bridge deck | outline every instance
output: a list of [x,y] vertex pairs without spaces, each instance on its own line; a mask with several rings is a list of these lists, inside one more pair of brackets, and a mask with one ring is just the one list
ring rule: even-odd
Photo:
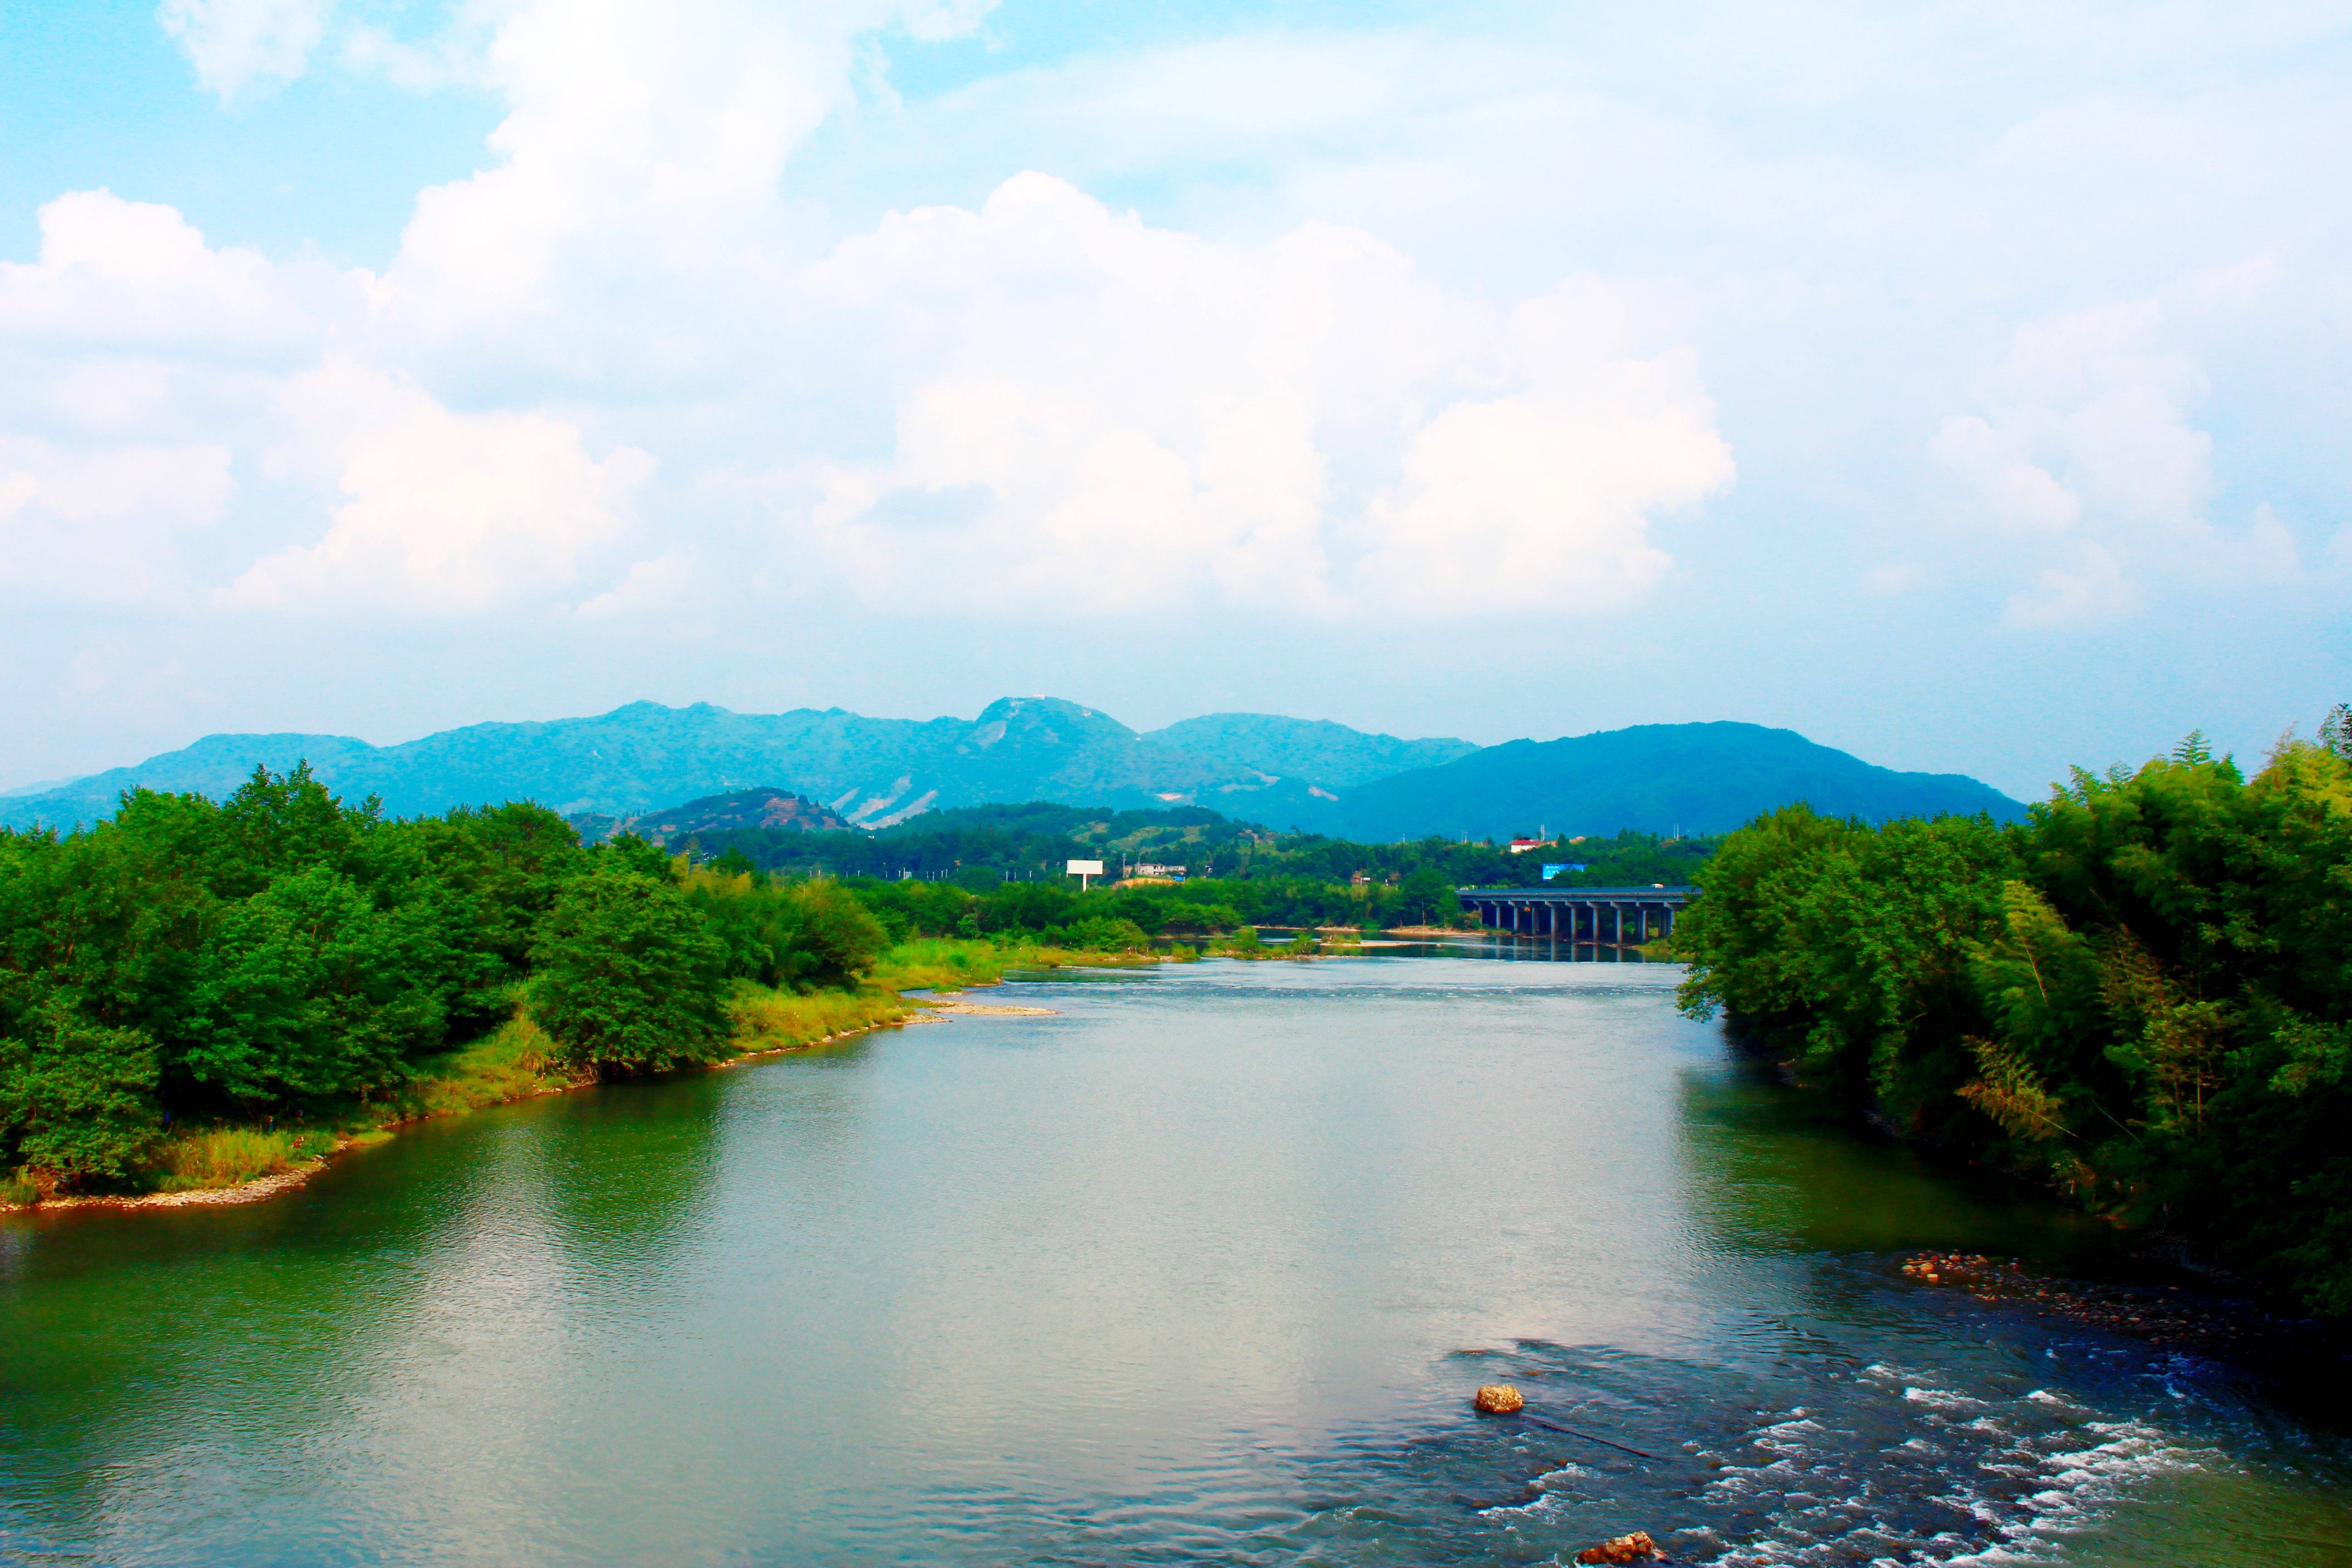
[[1548,902],[1570,902],[1610,900],[1686,903],[1699,891],[1694,885],[1659,887],[1647,885],[1619,887],[1573,887],[1460,888],[1456,892],[1465,902],[1474,900],[1530,900]]
[[1457,889],[1461,908],[1477,912],[1484,926],[1526,934],[1622,945],[1672,933],[1676,911],[1696,897],[1699,889],[1688,885],[1671,887],[1556,888],[1551,887]]

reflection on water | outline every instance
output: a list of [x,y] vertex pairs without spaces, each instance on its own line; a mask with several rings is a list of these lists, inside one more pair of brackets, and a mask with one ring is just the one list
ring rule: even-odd
[[1931,1247],[2025,1256],[2078,1269],[2116,1250],[2116,1233],[2077,1211],[2055,1207],[2009,1184],[1934,1163],[1914,1148],[1859,1132],[1821,1099],[1790,1092],[1759,1062],[1711,1063],[1679,1073],[1675,1088],[1692,1156],[1690,1195],[1697,1211],[1727,1247],[1881,1253]]
[[[2085,1563],[2233,1562],[2232,1534],[2263,1519],[2275,1563],[2346,1563],[2345,1448],[2277,1414],[2223,1369],[1906,1281],[1897,1249],[1931,1245],[2084,1261],[2102,1243],[2080,1220],[1846,1134],[1728,1058],[1716,1032],[1674,1015],[1672,965],[1493,963],[1458,955],[1053,976],[1021,987],[1054,1017],[967,1018],[756,1066],[530,1103],[413,1131],[278,1203],[232,1210],[38,1217],[0,1225],[0,1557],[137,1563],[1549,1563],[1602,1536],[1647,1528],[1684,1562],[1842,1563],[1979,1561],[1987,1551]],[[1472,1415],[1470,1388],[1513,1380],[1548,1426]]]
[[1551,935],[1521,934],[1481,929],[1440,941],[1376,940],[1376,950],[1404,956],[1444,957],[1555,963],[1559,963],[1639,964],[1652,963],[1638,947],[1566,940]]

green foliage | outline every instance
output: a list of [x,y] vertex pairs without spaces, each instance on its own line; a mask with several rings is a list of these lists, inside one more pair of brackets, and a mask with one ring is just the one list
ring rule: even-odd
[[751,871],[727,872],[713,865],[688,869],[682,878],[686,898],[727,951],[727,973],[770,987],[805,991],[814,987],[852,987],[870,970],[891,939],[882,923],[858,897],[837,882],[827,879],[797,884],[776,882]]
[[572,1062],[611,1077],[711,1059],[726,1035],[719,992],[730,964],[730,949],[667,876],[648,876],[613,856],[566,888],[541,926],[530,953],[535,971],[527,994],[530,1015]]
[[1402,878],[1399,883],[1395,911],[1402,924],[1441,924],[1448,922],[1460,908],[1455,884],[1437,867],[1423,865]]
[[[626,1071],[707,1056],[719,1034],[720,994],[732,975],[791,988],[855,985],[888,939],[866,902],[837,883],[780,883],[737,859],[697,871],[635,837],[586,851],[565,822],[538,805],[512,804],[413,821],[387,821],[373,801],[343,805],[299,766],[281,776],[259,771],[224,802],[142,791],[126,795],[111,820],[69,834],[0,831],[0,1171],[20,1164],[68,1186],[210,1181],[245,1156],[190,1154],[187,1140],[157,1140],[158,1128],[268,1120],[303,1123],[411,1108],[410,1086],[468,1043],[509,1028],[527,987],[548,1017],[562,1019],[564,1070]],[[548,1068],[513,1066],[498,1081],[538,1082]]]
[[1682,1005],[1698,1016],[1726,1005],[1748,1031],[1801,1064],[1804,1074],[1858,1102],[1875,1101],[1884,1115],[1914,1131],[1949,1113],[1951,1080],[1970,1060],[1965,1040],[1974,1016],[1967,970],[1973,948],[2000,917],[2002,883],[2012,864],[2000,831],[1983,817],[1898,821],[1881,828],[1821,818],[1801,805],[1771,814],[1727,838],[1706,871],[1706,893],[1676,922],[1676,947],[1693,965],[1682,991]]
[[0,1147],[8,1154],[0,1165],[17,1164],[74,1183],[127,1175],[150,1147],[161,1128],[153,1097],[159,1073],[154,1044],[140,1030],[96,1026],[53,1002],[21,1037],[0,1039]]
[[[908,932],[953,930],[962,908],[942,916],[921,900],[918,889],[951,900],[965,893],[990,900],[1024,889],[1077,891],[1062,869],[1069,858],[1105,858],[1108,864],[1172,863],[1185,865],[1191,880],[1179,889],[1122,890],[1193,895],[1205,883],[1255,883],[1268,899],[1302,898],[1315,905],[1268,909],[1264,920],[1365,919],[1391,923],[1450,918],[1455,886],[1536,886],[1544,862],[1582,863],[1585,870],[1560,873],[1555,887],[1688,882],[1716,841],[1635,832],[1559,841],[1549,850],[1516,856],[1492,842],[1429,837],[1412,842],[1360,843],[1312,833],[1278,834],[1197,807],[1140,812],[1027,803],[929,813],[878,833],[748,828],[699,837],[699,848],[729,861],[730,867],[851,879],[887,924],[902,916]],[[994,929],[1043,931],[1059,921],[1024,911]],[[1416,876],[1416,894],[1409,901],[1400,885]],[[1213,892],[1206,902],[1230,901]]]
[[2252,780],[2192,733],[2172,754],[2132,772],[2077,775],[2020,825],[1999,830],[1981,818],[1865,826],[1785,810],[1728,837],[1704,876],[1706,894],[1677,924],[1677,946],[1692,962],[1682,1005],[1696,1015],[1727,1007],[1737,1028],[1886,1123],[2030,1172],[2124,1221],[2158,1223],[2333,1314],[2352,1314],[2352,763],[2331,744],[2286,742]]
[[1150,936],[1131,920],[1097,916],[1077,921],[1065,926],[1054,928],[1045,933],[1051,944],[1077,951],[1095,952],[1148,952],[1152,945]]
[[400,1082],[406,1061],[443,1038],[446,987],[432,984],[448,969],[447,954],[427,910],[412,906],[383,910],[355,881],[326,866],[313,866],[275,880],[253,896],[226,907],[191,964],[184,1042],[173,1061],[176,1071],[247,1107],[355,1093],[366,1098]]
[[2352,703],[2339,703],[2330,710],[2323,721],[2319,732],[2319,745],[2338,756],[2352,761]]

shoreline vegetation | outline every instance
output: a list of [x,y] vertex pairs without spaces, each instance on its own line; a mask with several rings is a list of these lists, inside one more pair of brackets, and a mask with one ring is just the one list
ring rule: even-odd
[[[165,1141],[133,1176],[154,1182],[152,1189],[41,1194],[0,1187],[0,1213],[89,1207],[126,1208],[220,1205],[262,1200],[300,1186],[341,1153],[389,1142],[401,1128],[534,1098],[592,1089],[614,1080],[567,1063],[559,1046],[527,1016],[519,1016],[467,1045],[425,1065],[381,1120],[306,1131],[247,1126],[219,1127]],[[677,1070],[716,1070],[839,1042],[875,1031],[960,1016],[1037,1015],[1045,1009],[971,1005],[960,1000],[964,990],[994,987],[1013,971],[1145,966],[1215,956],[1248,961],[1361,956],[1365,934],[1349,927],[1302,929],[1279,942],[1260,942],[1254,928],[1244,927],[1201,950],[1179,943],[1164,949],[1092,949],[961,937],[917,938],[887,950],[856,992],[791,993],[744,984],[725,999],[727,1052]],[[1460,937],[1459,928],[1430,927],[1423,931]]]
[[[376,801],[341,802],[299,765],[285,776],[258,771],[227,800],[131,791],[112,819],[70,832],[0,830],[0,1206],[220,1201],[292,1186],[333,1153],[384,1141],[390,1128],[525,1097],[803,1047],[920,1016],[926,1003],[904,993],[995,984],[1009,969],[1182,962],[1202,954],[1292,960],[1362,952],[1355,928],[1309,928],[1268,942],[1234,904],[1279,913],[1301,902],[1298,889],[1228,882],[1090,890],[1010,879],[978,891],[950,881],[803,876],[761,868],[735,847],[711,860],[623,835],[590,847],[557,815],[528,803],[390,820]],[[1435,885],[1393,889],[1392,905],[1451,894]]]
[[[22,1181],[0,1188],[0,1213],[81,1208],[208,1206],[260,1201],[302,1185],[340,1153],[387,1143],[405,1126],[615,1081],[566,1062],[560,1047],[527,1016],[519,1016],[446,1057],[425,1064],[381,1120],[299,1131],[252,1126],[218,1127],[166,1140],[131,1178],[152,1181],[152,1189],[28,1194]],[[678,1070],[715,1070],[833,1044],[875,1031],[964,1015],[1036,1015],[1045,1009],[978,1005],[960,1002],[964,990],[994,987],[1014,971],[1143,966],[1214,956],[1248,961],[1361,956],[1367,948],[1365,932],[1353,927],[1296,928],[1286,941],[1261,942],[1255,928],[1243,927],[1202,947],[1090,949],[961,937],[915,938],[885,951],[858,990],[797,994],[744,984],[725,999],[728,1052]],[[1476,934],[1475,928],[1422,926],[1382,931],[1381,937],[1432,938]]]
[[[592,1089],[617,1080],[567,1062],[559,1046],[528,1016],[516,1016],[473,1042],[424,1065],[400,1098],[384,1104],[385,1119],[301,1131],[247,1126],[218,1127],[165,1141],[135,1176],[152,1181],[152,1189],[42,1194],[17,1192],[0,1198],[0,1213],[60,1209],[205,1206],[260,1201],[299,1187],[339,1154],[389,1142],[403,1127],[548,1095]],[[980,1006],[960,1001],[963,990],[997,986],[1010,972],[1069,967],[1128,967],[1192,960],[1200,955],[1183,947],[1162,952],[1102,951],[960,938],[926,938],[902,943],[884,952],[858,991],[797,994],[743,984],[726,998],[728,1051],[677,1070],[715,1070],[833,1044],[875,1031],[961,1015],[1034,1014],[1043,1009]]]
[[[128,1185],[153,1182],[149,1190],[26,1193],[22,1180],[0,1187],[0,1214],[66,1209],[211,1206],[260,1201],[299,1187],[343,1152],[388,1143],[403,1127],[544,1096],[596,1088],[614,1080],[565,1063],[560,1047],[527,1016],[520,1016],[446,1057],[425,1064],[382,1120],[303,1131],[249,1126],[218,1127],[166,1140]],[[1373,943],[1358,927],[1296,928],[1286,940],[1267,942],[1245,927],[1202,948],[1094,950],[967,938],[918,938],[886,951],[860,990],[802,994],[744,984],[726,999],[728,1053],[677,1070],[717,1070],[839,1042],[875,1031],[961,1016],[1038,1015],[1045,1009],[968,1005],[960,1001],[963,990],[993,987],[1014,971],[1140,966],[1219,957],[1249,961],[1362,956]],[[1482,934],[1476,927],[1427,925],[1381,930],[1377,936],[1418,941]],[[1640,950],[1654,959],[1666,953],[1663,941]]]
[[2168,758],[2074,777],[2016,825],[1969,816],[1869,824],[1824,818],[1799,805],[1770,813],[1725,838],[1675,934],[1684,1012],[1701,1020],[1723,1012],[1732,1038],[1778,1064],[1784,1079],[1837,1101],[1853,1120],[2038,1186],[2201,1269],[2219,1268],[2337,1326],[2352,1317],[2352,709],[2337,708],[2315,742],[2286,738],[2251,778],[2193,733]]

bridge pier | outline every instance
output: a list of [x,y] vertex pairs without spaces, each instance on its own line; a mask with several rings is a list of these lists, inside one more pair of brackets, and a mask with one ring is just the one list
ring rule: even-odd
[[1677,888],[1548,889],[1459,889],[1459,906],[1476,914],[1483,928],[1524,937],[1622,946],[1643,942],[1674,932],[1676,913],[1696,894],[1697,889]]

